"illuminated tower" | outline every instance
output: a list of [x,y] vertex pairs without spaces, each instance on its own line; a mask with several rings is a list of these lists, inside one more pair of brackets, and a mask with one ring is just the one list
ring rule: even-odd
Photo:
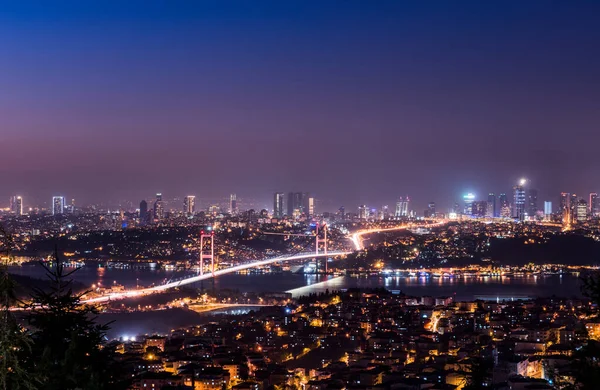
[[158,221],[162,220],[164,216],[164,207],[161,193],[157,193],[156,195],[156,199],[154,203],[153,210],[154,218],[157,222]]
[[475,199],[475,195],[473,193],[469,193],[463,196],[464,207],[463,210],[463,214],[469,216],[473,215],[473,203]]
[[550,201],[545,201],[544,204],[544,219],[547,221],[551,220],[552,212],[552,202]]
[[[214,277],[215,266],[214,259],[214,231],[211,229],[210,233],[205,233],[204,229],[200,233],[200,270],[199,272],[202,276],[204,272],[204,260],[210,260],[210,271]],[[206,248],[209,244],[210,248]]]
[[576,213],[577,222],[583,222],[587,221],[587,217],[588,207],[587,202],[583,199],[581,199],[577,202]]
[[12,196],[10,200],[10,209],[11,213],[12,213],[19,216],[23,215],[23,200],[21,196]]
[[52,211],[53,215],[60,215],[64,214],[65,198],[62,196],[54,196],[52,199]]
[[489,217],[498,217],[498,215],[496,207],[496,197],[494,193],[489,193],[488,196],[487,204],[486,209],[486,216]]
[[184,198],[183,211],[186,215],[187,217],[191,217],[194,215],[195,211],[195,196],[193,195],[189,195]]
[[398,218],[404,217],[408,217],[408,208],[410,200],[408,196],[404,198],[400,197],[397,203],[396,204],[396,209],[395,216]]
[[561,215],[562,221],[563,224],[567,224],[570,222],[571,208],[571,195],[570,193],[562,192],[560,196],[559,207],[559,211]]
[[598,217],[600,212],[599,206],[600,206],[599,202],[598,195],[597,193],[590,193],[589,198],[589,202],[588,207],[589,205],[589,216],[592,217]]
[[313,197],[309,197],[307,198],[308,202],[307,209],[306,208],[305,213],[307,213],[307,215],[312,216],[315,214],[315,200]]
[[526,201],[525,184],[527,183],[526,179],[521,179],[519,183],[513,187],[513,218],[518,219],[516,220],[523,221],[525,218],[525,207]]
[[284,200],[285,198],[284,193],[276,193],[275,192],[274,197],[273,216],[276,218],[282,218],[284,215]]
[[358,211],[359,219],[363,220],[367,220],[369,216],[369,208],[365,205],[361,205],[360,207],[359,205]]
[[230,194],[229,209],[229,213],[232,214],[237,214],[238,210],[237,202],[237,198],[236,194]]
[[501,193],[498,198],[499,202],[500,210],[500,217],[505,218],[509,218],[511,217],[511,213],[510,204],[509,204],[507,195],[505,193]]

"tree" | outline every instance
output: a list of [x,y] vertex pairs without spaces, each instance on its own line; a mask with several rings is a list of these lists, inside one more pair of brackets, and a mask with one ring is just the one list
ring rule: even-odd
[[106,332],[110,327],[96,323],[98,311],[93,307],[82,303],[81,298],[83,294],[77,294],[72,291],[70,275],[75,271],[66,272],[62,261],[55,250],[54,259],[56,264],[54,270],[44,264],[51,286],[48,292],[40,288],[35,288],[32,295],[31,311],[27,318],[32,330],[32,351],[34,356],[32,370],[37,373],[44,383],[44,389],[51,390],[85,389],[90,390],[117,389],[126,386],[119,379],[112,349],[106,346]]
[[462,366],[463,374],[464,390],[474,390],[484,388],[487,386],[490,379],[493,367],[493,363],[490,359],[486,359],[479,357],[472,357],[468,359],[468,363]]
[[[591,340],[584,346],[575,352],[572,366],[571,366],[575,382],[574,388],[585,390],[597,389],[600,382],[600,367],[597,362],[600,361],[600,344],[596,341]],[[582,291],[583,295],[589,298],[595,304],[600,305],[600,273],[593,273],[582,278]]]
[[15,291],[16,284],[8,272],[8,264],[14,244],[13,237],[0,225],[0,258],[6,259],[0,263],[0,390],[14,389],[18,390],[25,389],[29,390],[36,389],[37,382],[34,376],[28,373],[22,362],[30,356],[32,341],[27,333],[19,324],[11,309],[19,303]]

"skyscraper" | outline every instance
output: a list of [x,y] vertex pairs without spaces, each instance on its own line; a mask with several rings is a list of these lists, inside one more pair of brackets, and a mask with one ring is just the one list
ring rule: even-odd
[[144,226],[148,224],[149,218],[148,210],[148,206],[147,201],[143,200],[140,202],[139,211],[139,221],[140,225]]
[[507,195],[505,193],[501,193],[498,198],[500,209],[500,217],[505,218],[510,218],[511,216],[511,210]]
[[497,212],[496,205],[496,197],[494,193],[490,193],[488,194],[487,207],[486,216],[489,217],[497,217],[499,216]]
[[436,206],[435,202],[429,202],[428,207],[425,214],[425,217],[430,218],[435,218],[436,216]]
[[576,212],[576,218],[577,222],[585,222],[587,219],[587,215],[588,207],[587,203],[584,199],[580,199],[577,203]]
[[156,195],[156,199],[154,203],[153,209],[154,219],[158,221],[162,220],[164,216],[164,207],[162,199],[162,195],[161,193],[157,193]]
[[487,208],[488,202],[486,201],[473,201],[471,206],[472,212],[471,210],[471,215],[476,217],[481,218],[485,217],[487,214]]
[[530,218],[535,218],[536,215],[538,211],[538,202],[537,198],[538,196],[538,192],[536,189],[530,188],[532,189],[529,189],[527,194],[528,198],[528,204],[527,213]]
[[229,213],[232,214],[237,214],[238,210],[237,203],[237,198],[236,194],[230,194],[229,209]]
[[10,200],[10,209],[11,213],[12,213],[19,216],[23,215],[23,200],[21,196],[12,196]]
[[404,198],[400,197],[397,203],[396,204],[396,208],[395,217],[408,217],[408,208],[410,200],[408,196]]
[[589,212],[590,217],[598,217],[600,212],[599,205],[600,207],[600,205],[597,193],[590,193],[589,198],[589,205],[588,203],[590,214]]
[[60,215],[64,213],[65,200],[63,196],[54,196],[52,199],[52,211],[53,215]]
[[525,213],[526,195],[524,187],[526,183],[526,179],[521,179],[519,183],[513,187],[513,218],[514,218],[520,221],[523,221],[525,217]]
[[309,199],[310,197],[308,193],[298,192],[290,192],[288,195],[287,212],[289,216],[305,214],[305,215],[309,215]]
[[565,223],[569,223],[570,221],[571,209],[571,194],[566,192],[562,192],[560,195],[559,206],[559,211],[561,215],[562,222]]
[[315,213],[315,200],[313,197],[309,197],[308,200],[308,205],[307,209],[305,213],[310,216],[313,216]]
[[577,194],[571,194],[570,201],[570,218],[569,223],[573,223],[577,221],[577,217],[578,199]]
[[340,220],[344,221],[346,218],[345,208],[346,207],[342,206],[338,209],[338,211],[337,213],[340,219]]
[[367,220],[369,216],[369,208],[365,205],[360,205],[358,209],[358,215],[361,220]]
[[284,215],[284,193],[276,193],[275,192],[274,197],[273,216],[276,218],[282,218]]
[[549,220],[551,219],[552,211],[552,202],[550,201],[545,201],[544,204],[544,218],[545,220]]
[[195,196],[193,195],[189,195],[184,198],[183,208],[183,212],[189,217],[193,216],[195,211]]
[[390,215],[389,206],[387,205],[383,205],[381,209],[381,213],[383,218],[381,219],[389,219]]
[[463,196],[464,207],[463,210],[463,214],[469,216],[473,215],[473,203],[475,199],[475,195],[471,193],[469,193]]

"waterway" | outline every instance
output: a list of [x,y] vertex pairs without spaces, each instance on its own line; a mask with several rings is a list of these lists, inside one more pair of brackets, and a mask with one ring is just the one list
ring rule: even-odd
[[[305,295],[310,293],[353,288],[367,288],[384,287],[390,290],[401,291],[405,294],[419,296],[427,295],[436,297],[447,296],[454,296],[456,300],[470,300],[480,298],[491,299],[530,298],[556,295],[563,297],[581,296],[579,277],[570,275],[522,276],[505,277],[501,276],[436,278],[430,277],[382,276],[335,277],[320,275],[307,275],[287,273],[269,274],[230,274],[221,276],[212,281],[204,281],[202,287],[206,289],[230,289],[242,292],[269,292],[290,291],[295,296]],[[164,281],[184,277],[186,273],[162,270],[105,268],[94,265],[85,265],[71,275],[73,279],[86,285],[98,284],[105,286],[117,283],[129,288],[163,283]],[[45,270],[38,263],[10,267],[10,272],[37,278],[44,278]],[[193,287],[201,287],[200,283],[196,283]]]

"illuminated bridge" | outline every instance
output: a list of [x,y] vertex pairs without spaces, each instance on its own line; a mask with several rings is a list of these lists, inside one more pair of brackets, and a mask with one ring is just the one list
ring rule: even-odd
[[[264,266],[282,262],[325,257],[337,257],[347,255],[353,252],[348,251],[327,251],[327,231],[326,226],[324,230],[325,238],[320,239],[317,231],[316,237],[316,250],[292,255],[286,255],[273,258],[245,263],[222,269],[214,270],[213,234],[205,234],[201,231],[201,240],[205,239],[210,242],[211,250],[205,254],[201,243],[200,266],[201,272],[197,275],[188,277],[180,280],[168,282],[161,285],[132,290],[127,290],[120,292],[111,293],[83,301],[88,304],[108,302],[108,301],[141,296],[162,292],[169,289],[175,288],[209,279],[215,277],[241,271],[252,268]],[[348,237],[352,242],[355,250],[360,250],[364,249],[363,236],[374,233],[404,230],[415,226],[411,224],[405,224],[389,228],[378,228],[361,230],[352,234]],[[424,227],[438,227],[448,222],[446,220],[425,225],[418,225]],[[210,272],[203,273],[204,267],[203,261],[206,259],[211,261]],[[320,243],[325,245],[320,252],[319,248]]]
[[198,275],[156,286],[145,288],[113,293],[82,301],[89,304],[107,302],[113,300],[117,300],[125,298],[142,296],[160,292],[170,289],[210,279],[210,278],[237,272],[248,269],[272,264],[282,262],[321,257],[333,257],[346,255],[352,252],[338,251],[334,251],[326,253],[318,253],[313,252],[297,254],[288,256],[282,256],[258,261],[250,262]]

